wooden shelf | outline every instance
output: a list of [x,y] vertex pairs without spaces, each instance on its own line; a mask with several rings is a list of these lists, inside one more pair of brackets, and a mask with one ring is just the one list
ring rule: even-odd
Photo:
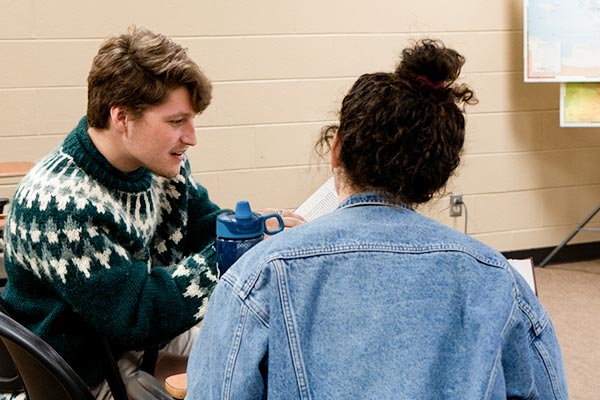
[[34,165],[34,162],[24,161],[17,161],[13,162],[0,162],[0,178],[11,177],[18,177],[26,175],[29,171]]

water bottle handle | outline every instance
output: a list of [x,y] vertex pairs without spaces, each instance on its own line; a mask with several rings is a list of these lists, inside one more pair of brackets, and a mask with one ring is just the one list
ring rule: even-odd
[[[262,216],[264,232],[269,235],[273,235],[280,232],[284,229],[284,222],[282,218],[279,214],[273,213],[271,214],[267,214],[263,216]],[[277,219],[279,223],[279,227],[275,230],[269,231],[267,227],[266,222],[266,221],[271,218],[275,218]]]

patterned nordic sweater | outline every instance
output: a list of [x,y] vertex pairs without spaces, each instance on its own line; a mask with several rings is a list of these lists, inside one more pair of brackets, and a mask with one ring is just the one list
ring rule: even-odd
[[182,165],[180,175],[171,179],[159,177],[144,168],[127,175],[113,168],[94,146],[87,133],[87,118],[84,117],[59,148],[43,159],[21,182],[12,201],[5,230],[5,263],[9,279],[3,295],[13,309],[16,319],[52,345],[82,377],[90,387],[99,384],[103,376],[92,332],[96,330],[106,336],[118,357],[123,351],[142,349],[152,345],[165,343],[194,325],[203,317],[209,296],[216,282],[216,259],[213,248],[216,217],[221,210],[209,200],[206,190],[191,178],[187,159]]

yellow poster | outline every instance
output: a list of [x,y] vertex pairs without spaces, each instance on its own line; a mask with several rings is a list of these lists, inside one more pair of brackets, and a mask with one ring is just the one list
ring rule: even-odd
[[570,82],[561,84],[561,101],[560,114],[561,112],[560,125],[563,127],[600,127],[600,82]]

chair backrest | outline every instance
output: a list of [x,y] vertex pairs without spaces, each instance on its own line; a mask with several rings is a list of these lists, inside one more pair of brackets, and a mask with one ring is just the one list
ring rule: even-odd
[[[63,359],[45,342],[20,325],[10,317],[10,307],[0,296],[0,314],[5,316],[0,322],[0,393],[5,393],[23,391],[26,387],[29,394],[33,389],[26,386],[31,382],[25,376],[21,377],[25,382],[25,386],[19,374],[21,364],[14,365],[18,360],[13,361],[14,356],[9,347],[5,346],[4,330],[18,326],[19,333],[36,339],[34,343],[44,343],[38,349],[53,361],[59,360],[60,366],[66,366],[66,370],[77,381],[81,381],[84,387],[84,392],[88,391],[83,382]],[[142,370],[128,377],[127,382],[124,383],[118,369],[117,363],[114,359],[107,341],[103,336],[98,335],[99,344],[103,349],[101,360],[112,395],[114,400],[172,400],[172,398],[161,383],[150,374]],[[46,377],[37,383],[43,387],[42,397],[33,397],[33,393],[28,395],[30,400],[45,399],[68,399],[60,389],[56,397],[49,397],[48,391],[45,386],[52,384],[55,380],[53,376],[48,377],[48,369],[44,373]],[[29,360],[34,362],[24,364],[28,371],[20,371],[23,375],[32,376],[31,365],[34,364],[33,371],[34,380],[38,380],[36,376],[42,368],[38,370],[36,365],[37,361]],[[158,348],[145,352],[144,359],[148,354],[151,361],[156,360]],[[2,320],[12,321],[6,327]],[[50,348],[52,352],[47,352],[45,348]],[[84,400],[89,397],[80,397]],[[54,353],[54,357],[49,353]]]
[[15,392],[23,390],[23,385],[21,381],[18,373],[15,367],[11,357],[8,351],[2,343],[0,343],[0,393]]
[[0,313],[0,338],[7,350],[20,374],[29,400],[94,400],[93,396],[84,382],[72,369],[66,362],[51,346],[4,313]]
[[7,198],[0,198],[0,214],[4,214],[4,210],[5,206],[9,203],[9,199]]
[[[0,392],[5,393],[22,391],[24,388],[16,368],[8,351],[1,340],[0,342]],[[8,314],[8,310],[3,306],[5,305],[3,300],[0,296],[0,313]]]
[[23,385],[21,380],[10,355],[8,351],[0,341],[0,393],[15,392],[23,390]]

